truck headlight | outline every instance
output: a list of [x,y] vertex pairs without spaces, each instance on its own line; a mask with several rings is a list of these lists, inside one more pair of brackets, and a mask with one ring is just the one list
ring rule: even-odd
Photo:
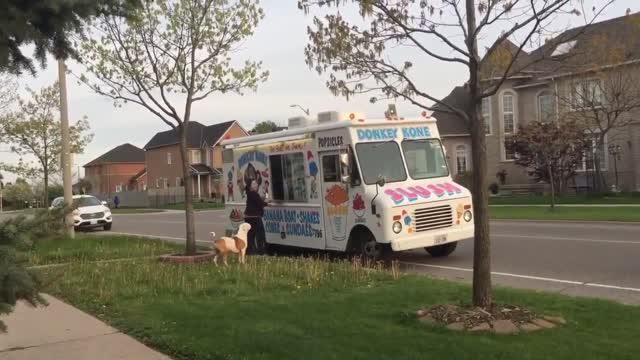
[[463,217],[466,222],[470,222],[471,221],[473,217],[471,211],[467,210],[466,212],[465,210]]
[[402,230],[402,225],[399,221],[395,221],[397,222],[394,222],[392,228],[393,232],[397,234],[401,232]]

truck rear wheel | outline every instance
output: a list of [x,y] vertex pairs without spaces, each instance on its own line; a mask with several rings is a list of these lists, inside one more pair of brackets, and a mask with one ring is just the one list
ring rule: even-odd
[[450,242],[452,243],[447,243],[445,244],[428,247],[424,249],[433,257],[445,257],[453,253],[457,246],[457,242]]

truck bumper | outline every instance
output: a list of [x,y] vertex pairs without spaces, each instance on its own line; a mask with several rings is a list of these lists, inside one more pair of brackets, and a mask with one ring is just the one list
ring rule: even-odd
[[464,226],[456,228],[447,228],[420,233],[413,235],[392,239],[390,243],[393,251],[400,251],[434,246],[473,238],[474,234],[474,227],[472,226]]

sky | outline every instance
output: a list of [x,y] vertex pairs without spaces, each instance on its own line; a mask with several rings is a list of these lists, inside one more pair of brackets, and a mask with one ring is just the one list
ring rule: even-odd
[[[237,120],[248,130],[260,121],[269,120],[285,126],[289,117],[304,115],[301,110],[289,106],[295,103],[309,109],[312,115],[324,111],[356,112],[363,113],[370,118],[383,117],[389,103],[395,103],[400,116],[415,116],[422,110],[402,101],[381,101],[374,104],[370,103],[368,95],[356,96],[347,100],[332,95],[325,85],[328,75],[319,75],[304,63],[304,48],[308,41],[306,29],[312,22],[314,13],[308,15],[297,9],[297,0],[262,0],[260,3],[266,15],[257,28],[254,36],[243,44],[237,56],[239,60],[250,59],[263,61],[263,68],[271,72],[268,81],[260,85],[256,93],[213,95],[194,106],[192,119],[207,125],[230,120]],[[80,168],[79,176],[84,175],[81,166],[116,146],[127,142],[142,148],[156,132],[167,130],[168,126],[145,109],[132,103],[116,109],[111,100],[91,92],[85,85],[79,85],[73,76],[68,76],[69,115],[72,122],[87,115],[94,137],[83,153],[74,157],[74,172]],[[401,48],[394,55],[394,60],[402,61],[409,60],[414,64],[413,75],[430,94],[438,98],[446,96],[452,88],[465,82],[468,77],[464,67],[435,60],[424,55],[413,49]],[[45,69],[40,69],[36,76],[24,75],[19,79],[20,93],[25,94],[25,88],[38,89],[57,81],[57,67],[52,58]],[[599,20],[622,16],[628,8],[633,12],[640,11],[639,0],[618,0],[599,16]],[[0,162],[17,163],[17,157],[7,151],[9,147],[0,140]],[[487,32],[480,46],[488,46],[499,34],[501,30],[499,24]],[[584,19],[575,16],[571,18],[558,18],[560,26],[584,24]],[[74,74],[80,74],[84,71],[81,65],[70,61],[67,66]],[[585,0],[587,10],[594,4],[601,4],[604,0]],[[436,42],[432,47],[446,54],[446,49]],[[342,11],[344,15],[357,17],[354,11],[347,9]],[[5,173],[6,181],[14,181],[15,175]]]

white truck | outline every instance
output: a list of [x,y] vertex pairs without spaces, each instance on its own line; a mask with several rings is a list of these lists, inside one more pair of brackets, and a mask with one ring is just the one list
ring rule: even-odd
[[289,119],[289,130],[223,141],[223,180],[226,185],[226,209],[229,214],[231,233],[242,221],[246,198],[245,187],[256,179],[261,195],[270,199],[271,205],[265,209],[264,218],[267,244],[360,253],[369,259],[381,259],[387,252],[423,248],[434,257],[446,256],[454,251],[458,241],[472,238],[474,233],[472,200],[470,192],[453,181],[450,175],[435,119],[425,114],[416,119],[391,118],[371,120],[357,113],[322,112],[314,122],[302,117]]

